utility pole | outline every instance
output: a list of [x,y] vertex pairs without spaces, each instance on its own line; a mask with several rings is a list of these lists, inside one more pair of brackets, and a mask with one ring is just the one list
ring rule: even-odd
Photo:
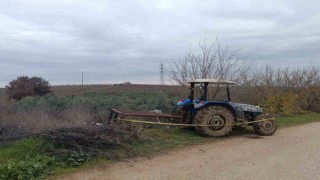
[[161,62],[160,67],[160,84],[163,85],[165,84],[164,73],[164,66],[163,62]]
[[84,72],[82,72],[82,86],[83,86],[84,74]]

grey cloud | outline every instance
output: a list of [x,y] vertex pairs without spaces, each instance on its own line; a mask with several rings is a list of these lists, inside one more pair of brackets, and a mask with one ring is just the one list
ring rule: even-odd
[[140,83],[159,83],[159,66],[162,61],[166,67],[170,66],[172,59],[177,59],[183,55],[188,48],[197,46],[199,39],[205,37],[209,41],[213,41],[218,36],[221,41],[227,43],[257,63],[292,64],[320,64],[319,58],[320,54],[320,27],[319,23],[320,17],[318,10],[320,2],[311,0],[307,1],[296,0],[266,1],[245,0],[240,2],[236,0],[222,1],[202,1],[162,0],[156,1],[140,0],[130,1],[74,0],[57,0],[53,1],[31,0],[2,0],[0,4],[0,86],[4,86],[11,80],[21,75],[34,75],[41,76],[47,79],[53,84],[74,84],[78,82],[81,72],[85,72],[86,83],[110,83],[128,81]]

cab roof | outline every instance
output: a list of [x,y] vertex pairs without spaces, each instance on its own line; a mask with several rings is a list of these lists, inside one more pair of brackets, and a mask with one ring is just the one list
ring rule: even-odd
[[214,79],[197,79],[193,80],[187,82],[189,83],[206,83],[206,82],[210,84],[214,84],[229,85],[236,84],[236,82],[226,80]]

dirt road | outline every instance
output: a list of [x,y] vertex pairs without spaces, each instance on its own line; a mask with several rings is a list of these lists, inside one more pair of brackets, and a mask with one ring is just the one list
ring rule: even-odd
[[251,139],[244,137],[228,138],[222,141],[201,145],[194,146],[187,148],[170,151],[168,154],[160,155],[154,158],[149,159],[145,158],[139,158],[132,161],[134,162],[123,162],[111,164],[106,167],[84,171],[64,178],[69,179],[159,179],[256,179],[320,179],[320,124],[319,122],[277,130],[275,135],[261,139]]

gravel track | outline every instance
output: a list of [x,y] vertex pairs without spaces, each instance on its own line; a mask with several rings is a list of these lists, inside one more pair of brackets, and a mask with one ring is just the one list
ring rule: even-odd
[[174,150],[170,151],[166,154],[159,155],[151,159],[145,158],[138,158],[134,159],[130,162],[118,162],[94,169],[83,171],[63,177],[62,179],[110,179],[114,180],[119,179],[126,179],[130,180],[141,179],[237,179],[300,179],[320,179],[320,123],[316,122],[303,125],[280,129],[272,136],[264,137],[261,139],[252,139],[244,137],[227,138],[221,141]]

